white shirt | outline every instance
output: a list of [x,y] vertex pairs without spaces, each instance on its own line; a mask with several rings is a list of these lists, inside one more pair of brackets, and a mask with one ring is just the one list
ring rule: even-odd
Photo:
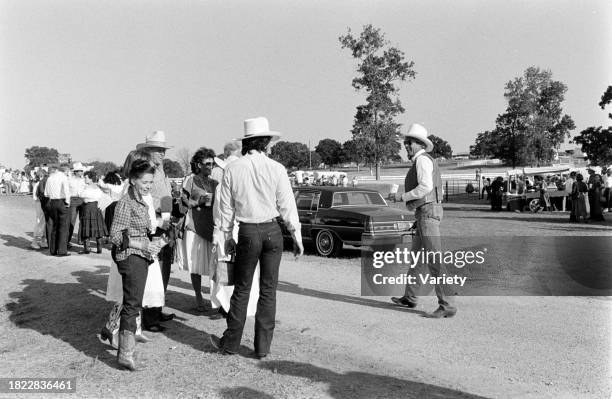
[[612,189],[612,176],[610,176],[604,175],[603,177],[602,175],[603,182],[603,186],[604,188],[608,188]]
[[426,156],[420,156],[425,153],[425,149],[421,149],[412,157],[412,161],[414,162],[417,169],[417,175],[418,185],[410,191],[403,194],[402,197],[403,202],[419,199],[424,197],[433,190],[433,169],[434,169],[432,160]]
[[82,197],[84,202],[86,203],[99,201],[103,193],[97,185],[86,185],[84,189],[81,192],[80,197]]
[[219,197],[220,223],[220,229],[225,232],[231,232],[236,218],[237,222],[254,223],[262,223],[275,218],[280,215],[289,231],[295,231],[296,239],[301,240],[301,229],[294,196],[286,170],[281,164],[256,151],[252,151],[227,165],[225,171]]
[[73,197],[81,197],[81,193],[84,189],[86,186],[86,184],[83,178],[78,178],[74,176],[68,179],[70,191],[70,196]]
[[575,181],[573,178],[569,177],[568,177],[565,182],[564,185],[564,191],[569,194],[572,190],[572,187]]
[[118,201],[122,197],[124,190],[124,185],[128,183],[123,183],[118,185],[106,183],[99,179],[98,185],[103,192],[104,193],[108,194],[112,201]]
[[67,204],[70,205],[70,190],[69,185],[68,178],[64,172],[56,171],[49,176],[46,183],[45,190],[45,197],[52,199],[64,199]]

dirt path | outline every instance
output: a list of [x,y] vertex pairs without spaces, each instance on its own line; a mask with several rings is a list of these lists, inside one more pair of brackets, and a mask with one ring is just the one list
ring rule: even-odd
[[[68,258],[56,258],[28,249],[34,216],[30,199],[1,197],[0,202],[0,259],[2,303],[0,314],[0,377],[77,377],[77,397],[321,398],[606,398],[610,397],[610,333],[612,302],[606,297],[458,297],[459,314],[454,319],[434,320],[421,317],[423,311],[435,308],[435,297],[426,297],[415,311],[391,307],[385,297],[360,297],[360,252],[347,250],[343,258],[331,260],[308,254],[295,263],[286,252],[281,267],[275,336],[270,360],[260,361],[251,358],[253,319],[248,320],[240,356],[219,356],[207,343],[208,334],[222,334],[226,322],[193,313],[193,292],[187,272],[173,271],[166,303],[178,316],[164,333],[152,334],[154,342],[138,346],[139,355],[149,367],[136,375],[115,368],[115,353],[96,338],[110,307],[104,299],[109,255],[74,255]],[[575,227],[564,223],[559,215],[490,214],[477,206],[449,206],[443,228],[449,232],[478,235],[500,234],[500,220],[507,235],[525,234],[526,223],[531,233],[557,235],[610,235],[610,223]]]

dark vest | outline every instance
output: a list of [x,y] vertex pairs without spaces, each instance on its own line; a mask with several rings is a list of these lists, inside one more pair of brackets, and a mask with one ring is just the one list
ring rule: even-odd
[[[416,209],[417,208],[427,203],[441,203],[443,199],[443,189],[441,176],[437,162],[428,153],[424,153],[418,156],[425,156],[432,160],[433,166],[433,171],[432,175],[433,183],[433,190],[423,197],[415,200],[409,201],[406,203],[412,203]],[[418,186],[418,182],[416,162],[417,159],[414,159],[413,164],[406,176],[405,183],[405,193],[410,191]]]

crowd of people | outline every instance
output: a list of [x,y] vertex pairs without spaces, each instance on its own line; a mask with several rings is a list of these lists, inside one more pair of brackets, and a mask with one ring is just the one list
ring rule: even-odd
[[[597,173],[592,169],[587,169],[588,179],[578,172],[574,171],[568,174],[559,174],[544,176],[536,175],[531,178],[527,176],[510,176],[509,181],[500,176],[492,180],[482,176],[482,187],[480,198],[490,201],[492,211],[501,211],[504,193],[510,192],[520,196],[530,192],[537,192],[539,196],[539,208],[545,211],[570,211],[570,222],[575,222],[591,220],[596,221],[603,221],[605,212],[612,212],[612,167],[602,169],[602,174]],[[522,212],[527,206],[526,200],[519,197],[515,211]]]
[[0,194],[4,195],[19,194],[28,194],[32,192],[34,184],[36,180],[35,170],[29,173],[19,170],[8,169],[0,167]]
[[[291,185],[285,167],[265,156],[271,143],[280,137],[279,133],[270,131],[267,118],[245,119],[244,137],[229,142],[218,157],[211,148],[200,147],[191,158],[191,172],[182,183],[182,187],[173,189],[163,170],[163,160],[168,147],[164,132],[155,132],[128,154],[121,170],[110,172],[101,179],[92,171],[85,171],[83,165],[49,165],[46,171],[39,168],[32,191],[36,210],[36,223],[32,245],[34,249],[48,248],[52,256],[68,256],[77,218],[80,226],[75,242],[83,245],[82,255],[90,253],[90,241],[95,240],[98,254],[102,252],[105,237],[111,241],[111,257],[106,299],[114,304],[99,336],[118,350],[117,360],[120,366],[130,370],[139,370],[134,357],[136,342],[145,343],[152,340],[144,332],[161,332],[167,328],[163,323],[173,319],[175,315],[162,312],[172,264],[176,263],[190,274],[195,296],[195,311],[214,312],[212,319],[227,318],[227,329],[222,338],[210,336],[210,344],[226,355],[237,353],[247,315],[255,315],[255,355],[261,359],[269,354],[275,323],[275,296],[284,239],[279,224],[280,217],[293,239],[295,256],[302,255],[301,229]],[[202,297],[202,275],[210,279],[210,308]]]

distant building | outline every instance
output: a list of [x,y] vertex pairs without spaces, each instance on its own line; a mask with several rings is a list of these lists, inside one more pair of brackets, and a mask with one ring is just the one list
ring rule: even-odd
[[58,160],[59,164],[70,164],[72,163],[72,159],[70,154],[58,154]]

